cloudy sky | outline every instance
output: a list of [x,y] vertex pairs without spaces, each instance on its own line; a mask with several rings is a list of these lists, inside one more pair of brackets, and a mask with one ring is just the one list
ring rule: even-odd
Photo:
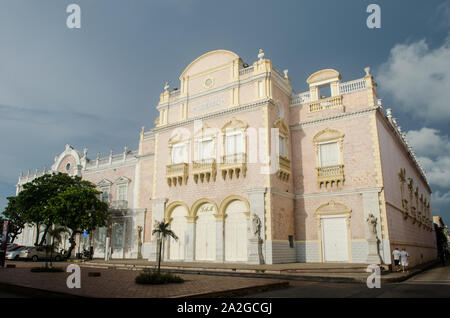
[[[110,148],[120,153],[124,145],[136,149],[141,126],[151,127],[156,117],[156,105],[166,80],[174,87],[179,87],[178,76],[191,61],[205,52],[216,49],[231,49],[249,64],[256,60],[260,47],[280,70],[287,68],[295,92],[306,91],[306,78],[317,69],[334,68],[341,72],[344,81],[362,77],[364,66],[371,66],[385,107],[391,107],[425,168],[433,190],[433,214],[442,216],[450,224],[450,51],[450,0],[404,1],[380,0],[241,1],[191,0],[0,0],[0,211],[5,205],[7,196],[16,194],[14,186],[20,172],[51,165],[55,155],[63,151],[67,142],[78,149],[89,148],[89,157],[95,157],[97,152],[107,155]],[[381,6],[381,29],[368,29],[366,8],[372,2]],[[66,8],[73,2],[81,7],[81,29],[68,29]]]

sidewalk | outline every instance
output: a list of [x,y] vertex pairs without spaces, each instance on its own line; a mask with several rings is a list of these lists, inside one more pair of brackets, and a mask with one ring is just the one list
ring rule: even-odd
[[[162,262],[161,269],[177,273],[240,277],[263,278],[316,281],[337,282],[353,282],[358,283],[365,282],[371,273],[366,271],[368,264],[328,263],[293,263],[285,264],[261,265],[218,263],[171,262]],[[140,270],[145,269],[152,269],[156,268],[156,262],[150,262],[146,260],[112,260],[108,261],[100,260],[91,261],[80,263],[82,266],[95,268]],[[404,273],[384,271],[381,272],[381,280],[385,283],[401,282],[433,266],[435,262],[423,264]]]
[[[81,288],[69,289],[66,284],[67,277],[71,274],[66,272],[56,273],[36,273],[30,272],[30,267],[45,266],[39,263],[25,262],[10,262],[6,264],[15,264],[17,268],[0,268],[0,288],[33,297],[88,297],[111,298],[168,298],[191,297],[222,297],[239,296],[247,294],[281,288],[285,288],[289,286],[288,282],[276,279],[267,279],[240,277],[232,277],[186,274],[179,275],[186,280],[181,284],[153,285],[137,285],[134,280],[139,273],[135,271],[112,269],[104,269],[81,267]],[[53,263],[55,267],[68,267],[68,262]],[[100,277],[90,277],[88,272],[95,272],[100,273]]]

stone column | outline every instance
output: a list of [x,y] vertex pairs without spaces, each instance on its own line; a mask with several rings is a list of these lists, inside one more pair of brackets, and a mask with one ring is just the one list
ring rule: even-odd
[[[152,200],[153,209],[152,207],[153,215],[153,225],[157,222],[163,221],[164,219],[165,203],[166,205],[167,199],[165,198],[160,198],[156,199]],[[157,259],[158,250],[157,241],[156,237],[152,237],[152,239],[150,243],[150,255],[148,260],[151,261],[156,261]],[[148,229],[151,231],[154,229]]]
[[[253,234],[253,230],[250,231],[248,239],[248,262],[255,264],[260,264],[264,259],[267,264],[270,260],[266,260],[267,250],[266,252],[265,235],[265,227],[266,223],[265,218],[265,198],[266,188],[256,188],[248,190],[250,205],[250,218],[248,224],[249,228],[252,229],[252,220],[254,214],[258,216],[261,222],[261,229],[260,233],[261,243]],[[263,254],[261,260],[259,256],[258,250],[261,250]],[[258,246],[259,243],[262,246]]]
[[187,230],[185,240],[185,261],[194,261],[195,255],[195,225],[196,227],[195,219],[188,219],[187,224]]
[[224,219],[220,217],[221,218],[216,218],[216,262],[223,263],[225,259],[224,242]]

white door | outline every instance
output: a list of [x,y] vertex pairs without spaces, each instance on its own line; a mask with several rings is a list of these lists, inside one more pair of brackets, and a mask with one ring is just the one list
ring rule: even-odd
[[112,253],[111,257],[114,258],[120,258],[120,259],[124,257],[123,253],[124,249],[125,233],[125,229],[124,222],[116,222],[118,223],[113,223],[112,228],[112,239],[111,241]]
[[94,257],[97,258],[104,258],[105,249],[106,237],[106,227],[102,227],[97,229],[96,229],[94,233]]
[[198,216],[197,222],[195,226],[195,259],[201,261],[214,261],[216,258],[216,220],[213,214],[209,212],[205,213],[199,213]]
[[169,257],[170,260],[184,260],[185,256],[185,235],[187,228],[187,224],[186,220],[187,212],[185,208],[181,206],[179,206],[174,209],[171,216],[172,220],[170,226],[170,228],[175,234],[178,238],[178,240],[174,240],[173,238],[170,238]]
[[330,217],[328,218],[322,218],[322,235],[323,253],[323,257],[324,261],[329,262],[348,262],[348,245],[347,228],[346,221],[345,217]]
[[225,213],[227,214],[225,221],[225,261],[237,262],[241,262],[247,261],[247,244],[248,240],[247,235],[247,218],[245,214],[246,208],[243,202],[237,200],[230,203],[227,208]]
[[199,213],[197,213],[198,218],[196,223],[195,250],[195,260],[202,260],[211,261],[215,260],[216,252],[216,225],[215,218],[212,212],[205,212]]

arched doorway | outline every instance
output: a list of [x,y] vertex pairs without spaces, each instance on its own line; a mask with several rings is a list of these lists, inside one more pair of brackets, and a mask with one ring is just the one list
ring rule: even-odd
[[187,228],[187,223],[186,216],[188,216],[188,211],[183,205],[178,205],[173,209],[170,217],[171,219],[170,225],[170,229],[177,235],[178,239],[177,241],[170,237],[169,248],[169,260],[184,260],[185,256],[185,235]]
[[203,261],[214,261],[216,258],[216,221],[214,215],[217,213],[215,205],[208,203],[202,203],[198,208],[196,212],[197,218],[195,230],[195,259]]
[[225,209],[225,215],[226,215],[224,227],[225,239],[225,261],[238,262],[243,262],[248,260],[247,251],[247,245],[248,241],[247,234],[248,230],[247,219],[248,207],[243,201],[235,199],[228,204]]

